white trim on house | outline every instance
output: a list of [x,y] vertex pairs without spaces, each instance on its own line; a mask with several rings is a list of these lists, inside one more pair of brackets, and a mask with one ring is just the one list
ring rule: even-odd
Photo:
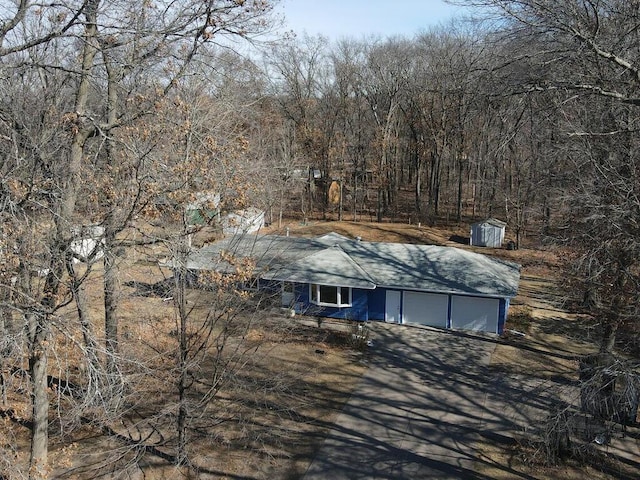
[[384,321],[388,323],[402,323],[402,304],[403,290],[398,290],[386,289],[385,294]]
[[[332,285],[309,284],[309,295],[310,303],[320,306],[335,307],[348,307],[352,306],[352,291],[351,287],[338,286]],[[323,288],[325,294],[328,293],[326,289],[335,289],[335,296],[336,300],[335,302],[327,301],[323,301]],[[347,302],[345,302],[343,297],[346,292]]]
[[410,291],[424,293],[428,293],[450,295],[456,295],[470,297],[474,297],[496,299],[502,299],[506,297],[493,295],[478,293],[461,293],[457,291],[451,290],[438,290],[428,289],[412,288],[400,287],[396,285],[378,285],[377,288],[391,290]]

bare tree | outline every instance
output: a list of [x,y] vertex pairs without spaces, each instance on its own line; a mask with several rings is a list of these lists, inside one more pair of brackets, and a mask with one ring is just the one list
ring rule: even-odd
[[300,157],[306,169],[310,173],[308,177],[306,206],[304,210],[309,214],[318,203],[326,214],[326,198],[329,178],[331,174],[330,151],[335,131],[335,111],[326,107],[327,95],[331,88],[331,79],[327,54],[327,42],[325,38],[305,36],[301,42],[288,41],[267,55],[266,68],[272,80],[271,93],[278,103],[286,123],[291,122],[295,127],[294,131]]
[[[637,116],[638,112],[640,40],[637,29],[638,3],[613,0],[576,0],[560,2],[530,0],[518,1],[487,0],[464,2],[489,8],[501,18],[490,38],[500,45],[500,60],[491,71],[502,79],[500,94],[522,99],[533,108],[525,113],[525,130],[513,137],[519,151],[529,158],[524,170],[508,170],[522,176],[524,187],[541,192],[533,195],[515,193],[518,203],[537,201],[543,210],[544,228],[557,243],[569,246],[572,253],[567,259],[568,283],[574,292],[583,292],[583,308],[600,323],[599,353],[581,361],[581,413],[605,422],[625,423],[636,414],[638,406],[637,375],[617,358],[617,353],[637,344],[640,283],[638,229],[639,220]],[[576,418],[576,411],[551,416],[546,438],[551,455],[567,448],[571,430],[568,425]],[[550,210],[554,210],[554,221],[550,221]],[[622,328],[628,335],[618,335]],[[543,162],[533,160],[542,156]]]
[[[14,157],[22,162],[23,152],[30,152],[36,167],[15,178],[16,170],[5,169],[5,180],[16,180],[28,193],[12,197],[11,204],[19,209],[8,212],[18,221],[26,225],[24,218],[51,230],[34,251],[42,256],[40,271],[47,273],[43,283],[23,282],[19,285],[27,302],[22,310],[28,321],[29,343],[29,370],[32,387],[32,437],[30,477],[46,476],[49,405],[47,387],[48,357],[52,350],[51,328],[57,311],[79,293],[75,278],[69,291],[68,266],[71,260],[72,227],[92,215],[80,208],[79,196],[89,171],[102,172],[89,178],[106,178],[119,165],[118,138],[128,128],[152,114],[154,105],[174,88],[203,45],[225,35],[247,37],[264,30],[263,18],[272,9],[269,2],[222,2],[218,1],[167,3],[162,5],[103,2],[94,0],[75,4],[59,4],[44,6],[28,1],[20,2],[0,27],[4,65],[8,80],[25,71],[35,81],[24,88],[37,98],[47,89],[58,88],[56,98],[65,99],[58,110],[48,109],[40,127],[44,132],[53,132],[52,125],[64,132],[55,143],[35,145],[33,140],[43,138],[39,131],[25,132],[23,118],[14,116],[10,106],[4,109],[4,123],[8,139],[15,139]],[[117,352],[117,321],[114,305],[113,239],[140,205],[135,194],[126,205],[111,195],[101,209],[107,233],[105,240],[107,249],[105,286],[107,346],[108,359]],[[34,205],[47,216],[32,216]],[[109,180],[124,179],[121,171]],[[53,78],[60,78],[60,82],[52,84]]]
[[638,312],[636,266],[638,251],[636,222],[637,198],[635,175],[638,159],[633,118],[636,112],[640,80],[637,63],[640,41],[636,27],[638,4],[614,0],[598,1],[577,0],[563,3],[540,1],[501,1],[473,2],[496,8],[506,21],[505,27],[496,32],[496,36],[511,46],[512,56],[500,68],[510,72],[508,85],[511,90],[547,96],[554,95],[560,103],[556,111],[562,120],[553,129],[559,128],[553,147],[570,162],[558,162],[557,176],[567,186],[562,199],[569,207],[563,238],[580,252],[580,261],[574,264],[584,280],[584,289],[593,292],[592,312],[603,321],[601,351],[611,353],[615,345],[616,333],[621,325],[636,318]]

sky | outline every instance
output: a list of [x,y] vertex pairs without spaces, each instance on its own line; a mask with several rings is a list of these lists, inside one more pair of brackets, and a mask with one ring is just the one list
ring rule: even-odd
[[321,34],[333,40],[345,37],[352,37],[357,39],[371,35],[389,36],[402,35],[410,37],[423,30],[443,24],[455,16],[464,12],[463,8],[450,5],[441,0],[283,0],[277,10],[285,16],[286,30],[292,30],[299,35],[305,31],[311,35]]

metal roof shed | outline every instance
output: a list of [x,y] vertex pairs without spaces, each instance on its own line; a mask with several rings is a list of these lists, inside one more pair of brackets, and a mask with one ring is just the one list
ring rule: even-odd
[[497,248],[501,248],[505,237],[506,223],[494,218],[491,218],[480,222],[472,224],[470,235],[470,245]]

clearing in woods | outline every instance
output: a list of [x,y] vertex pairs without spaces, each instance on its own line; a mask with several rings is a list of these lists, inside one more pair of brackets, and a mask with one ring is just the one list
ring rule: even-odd
[[[349,325],[326,321],[320,325],[302,317],[286,318],[273,309],[258,311],[259,316],[242,340],[252,350],[230,383],[205,407],[206,414],[196,419],[190,441],[193,466],[199,466],[197,478],[301,478],[332,423],[366,368],[366,354],[352,347]],[[120,307],[123,357],[151,359],[141,372],[130,400],[135,404],[106,432],[86,423],[69,435],[56,433],[50,454],[56,474],[63,478],[93,478],[97,472],[107,477],[117,474],[149,479],[174,478],[177,472],[167,461],[173,453],[174,439],[175,380],[168,376],[176,352],[175,319],[171,303],[154,292],[141,292],[139,286],[164,281],[170,274],[148,260],[148,253],[158,256],[163,252],[133,251],[127,251],[120,269],[124,275]],[[576,380],[576,363],[573,356],[595,351],[589,318],[563,311],[563,295],[556,283],[559,270],[556,251],[525,247],[515,251],[464,246],[467,229],[385,223],[317,222],[288,225],[290,235],[316,236],[331,231],[369,241],[436,244],[466,248],[514,261],[523,265],[519,295],[512,302],[508,327],[526,335],[508,335],[497,344],[490,363],[496,371],[543,378]],[[619,464],[618,475],[606,474],[593,467],[584,468],[574,465],[544,469],[528,463],[525,445],[498,445],[489,441],[478,445],[479,473],[490,478],[504,478],[504,464],[530,478],[627,478],[628,469],[637,468],[637,460]],[[18,455],[13,461],[26,464],[28,452],[28,422],[10,422],[8,413],[0,424],[2,438],[12,438]],[[89,277],[86,289],[91,316],[99,330],[103,314],[101,269],[97,268]],[[25,396],[13,391],[7,400],[14,418],[28,418],[28,407]],[[64,428],[56,417],[56,408],[65,404],[53,390],[52,429]],[[208,292],[191,290],[188,298],[194,305],[206,304]],[[630,456],[637,455],[638,432],[629,432],[634,443]],[[66,363],[75,361],[70,341]],[[61,352],[51,363],[59,366]],[[146,448],[134,447],[141,438]],[[66,313],[71,319],[75,313],[71,308]]]

